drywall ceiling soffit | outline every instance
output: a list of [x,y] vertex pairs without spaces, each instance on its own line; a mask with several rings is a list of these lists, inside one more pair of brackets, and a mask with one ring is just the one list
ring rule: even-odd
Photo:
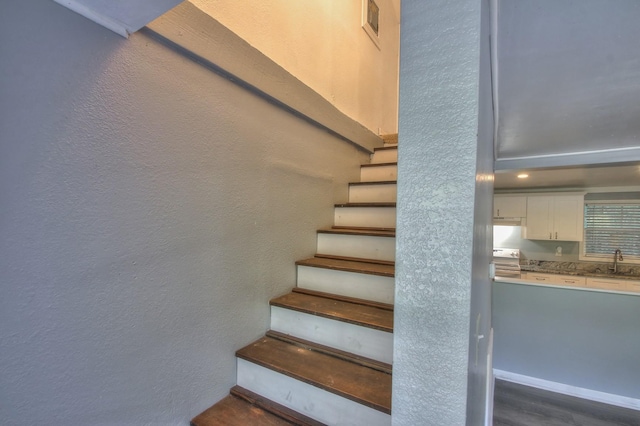
[[529,0],[507,1],[499,0],[497,15],[497,96],[496,169],[505,169],[532,166],[542,167],[640,161],[640,35],[640,0],[618,0],[614,2],[603,0]]
[[182,2],[184,0],[53,0],[57,3],[72,10],[93,21],[125,37],[137,31],[147,24]]
[[[563,167],[559,168],[512,170],[499,171],[495,173],[494,187],[498,190],[515,190],[573,188],[577,189],[602,188],[640,187],[640,163],[633,164],[620,164],[604,166]],[[518,179],[517,174],[525,173],[529,175],[527,179]]]

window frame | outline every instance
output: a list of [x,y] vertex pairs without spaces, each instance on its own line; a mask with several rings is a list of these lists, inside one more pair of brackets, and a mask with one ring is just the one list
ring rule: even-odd
[[[584,200],[583,236],[579,249],[579,260],[584,261],[613,263],[613,252],[610,254],[598,256],[599,255],[588,255],[585,253],[586,247],[586,223],[587,219],[586,208],[587,204],[605,204],[609,205],[620,204],[640,204],[640,200],[634,199],[613,199],[609,200]],[[640,264],[640,255],[631,256],[624,252],[624,249],[622,253],[624,260],[622,261],[618,261],[619,264]]]

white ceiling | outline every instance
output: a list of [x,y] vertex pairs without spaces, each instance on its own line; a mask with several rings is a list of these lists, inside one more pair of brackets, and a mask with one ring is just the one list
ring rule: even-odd
[[[640,0],[497,0],[498,9],[494,11],[494,32],[497,25],[497,44],[494,74],[497,96],[496,169],[595,164],[640,161]],[[597,175],[594,169],[584,169],[579,180],[598,181],[609,177],[610,173]],[[547,176],[561,176],[555,172]]]

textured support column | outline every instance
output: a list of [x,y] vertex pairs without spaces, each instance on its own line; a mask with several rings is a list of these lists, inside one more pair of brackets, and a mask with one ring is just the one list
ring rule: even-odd
[[[475,344],[482,329],[490,326],[488,298],[484,298],[480,316],[477,308],[472,308],[472,283],[476,287],[475,276],[479,277],[480,293],[489,294],[488,261],[491,246],[490,225],[492,178],[492,127],[479,128],[479,112],[487,109],[479,104],[481,0],[431,1],[404,0],[402,4],[400,91],[398,206],[396,270],[395,343],[393,389],[393,425],[447,425],[482,424],[484,417],[484,382],[469,382],[470,359],[478,356],[481,362],[474,367],[486,371],[487,343]],[[468,389],[480,390],[480,398],[468,398]],[[483,115],[484,124],[491,120],[490,110]],[[468,404],[478,408],[467,411]]]

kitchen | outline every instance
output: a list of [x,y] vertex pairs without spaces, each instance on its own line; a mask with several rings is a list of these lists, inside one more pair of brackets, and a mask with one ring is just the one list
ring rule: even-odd
[[494,249],[500,249],[496,277],[492,285],[493,368],[496,378],[593,400],[640,410],[640,242],[640,219],[637,215],[625,231],[610,233],[597,223],[615,218],[612,223],[617,226],[621,218],[598,208],[626,201],[637,211],[640,188],[640,103],[636,102],[640,92],[637,41],[640,37],[640,2],[621,2],[615,7],[603,1],[498,1],[493,20],[496,49],[492,51],[495,156]]
[[[638,365],[640,347],[640,231],[640,166],[635,164],[613,166],[581,167],[496,172],[494,203],[494,259],[496,274],[493,286],[494,374],[498,378],[602,402],[640,410],[640,371]],[[625,226],[617,237],[609,228],[602,231],[602,223],[608,227]],[[609,207],[615,209],[621,205],[628,207],[622,216],[616,216]],[[589,250],[602,250],[606,257],[594,256]],[[598,229],[591,229],[593,222]]]

